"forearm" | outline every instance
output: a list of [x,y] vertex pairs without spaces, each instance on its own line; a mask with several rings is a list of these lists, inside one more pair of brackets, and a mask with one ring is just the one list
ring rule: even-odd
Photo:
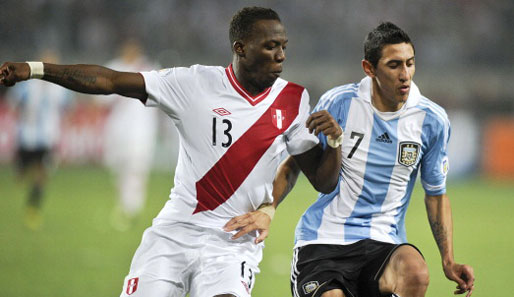
[[425,203],[428,217],[432,232],[440,252],[443,266],[445,266],[454,262],[453,247],[453,228],[451,206],[447,195],[444,194],[439,196],[433,196],[427,195],[425,198]]
[[339,178],[342,160],[341,159],[341,146],[334,148],[327,146],[323,152],[321,159],[314,178],[316,181],[316,187],[320,192],[325,193],[329,193],[333,191],[337,185]]
[[276,209],[278,206],[293,188],[297,180],[300,170],[296,163],[292,157],[288,157],[279,167],[278,171],[275,177],[273,184],[273,190],[272,194],[274,200],[273,205]]
[[91,65],[59,65],[44,63],[44,80],[60,85],[64,87],[78,92],[92,94],[111,94],[115,92],[112,81],[115,71],[109,69],[101,66]]

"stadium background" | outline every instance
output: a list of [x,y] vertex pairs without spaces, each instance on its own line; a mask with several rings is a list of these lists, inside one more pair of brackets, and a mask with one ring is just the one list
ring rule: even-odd
[[[514,2],[508,0],[410,1],[401,0],[379,1],[217,1],[53,0],[0,0],[0,61],[34,60],[42,50],[51,48],[60,52],[62,64],[89,63],[104,64],[115,57],[120,44],[127,38],[136,38],[142,41],[148,56],[166,67],[196,64],[227,65],[232,61],[228,39],[228,23],[235,10],[248,5],[270,6],[279,12],[288,32],[289,41],[283,78],[305,85],[310,90],[312,106],[324,91],[336,85],[361,80],[362,42],[366,33],[381,21],[390,20],[409,32],[416,47],[417,72],[414,80],[425,95],[447,109],[452,125],[452,136],[450,147],[451,174],[448,183],[454,214],[455,252],[457,260],[474,265],[477,277],[475,296],[504,296],[510,280],[514,242],[512,209],[514,205],[514,96],[508,83],[514,79],[514,40],[511,35],[514,24]],[[60,163],[49,184],[44,212],[45,224],[39,232],[26,231],[22,223],[24,187],[16,183],[11,164],[14,146],[15,116],[7,104],[5,88],[0,88],[0,286],[1,296],[117,296],[142,233],[167,199],[177,150],[176,134],[163,117],[155,160],[155,168],[148,191],[149,200],[144,214],[133,231],[117,232],[110,227],[108,219],[116,194],[110,175],[101,164],[102,142],[100,135],[107,111],[89,96],[77,95],[63,125],[63,134],[58,148]],[[294,226],[302,212],[315,197],[315,193],[303,178],[295,190],[278,210],[253,296],[289,296],[288,277]],[[431,271],[431,283],[427,296],[452,296],[453,284],[444,279],[437,250],[430,233],[423,205],[422,191],[417,187],[407,218],[409,240],[422,248]]]

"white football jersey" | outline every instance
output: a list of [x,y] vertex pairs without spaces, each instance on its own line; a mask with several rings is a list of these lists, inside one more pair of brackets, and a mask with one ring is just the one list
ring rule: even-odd
[[[368,238],[384,242],[399,243],[407,242],[404,223],[406,212],[418,171],[421,171],[421,181],[426,193],[430,195],[439,195],[445,193],[446,174],[448,170],[447,145],[450,133],[450,124],[444,109],[421,95],[416,85],[412,83],[408,100],[398,112],[380,112],[371,104],[371,79],[367,76],[359,83],[337,87],[325,93],[314,110],[327,110],[332,114],[344,131],[344,137],[342,147],[342,166],[339,183],[335,191],[329,194],[320,194],[318,200],[308,208],[299,221],[296,231],[296,246],[318,243],[323,244],[348,244]],[[327,138],[320,136],[321,141],[324,146]]]
[[309,133],[304,123],[309,115],[309,95],[303,87],[278,78],[272,86],[256,96],[252,96],[238,83],[231,66],[226,67],[194,65],[188,68],[179,67],[149,72],[142,72],[148,95],[147,106],[158,106],[171,118],[178,129],[180,144],[177,168],[175,172],[174,187],[171,191],[170,198],[155,220],[155,224],[167,221],[176,221],[187,222],[204,227],[221,228],[230,218],[255,210],[263,203],[272,203],[272,183],[283,151],[287,149],[288,153],[292,155],[303,153],[315,146],[319,141],[317,137]]
[[[158,124],[158,110],[154,108],[145,108],[138,100],[130,100],[118,95],[111,95],[99,97],[99,102],[110,105],[110,111],[106,121],[104,137],[104,161],[110,168],[116,171],[125,170],[129,169],[146,172],[151,168],[154,150],[157,138]],[[121,59],[116,59],[107,64],[107,67],[119,71],[149,71],[159,67],[142,56],[130,62]]]

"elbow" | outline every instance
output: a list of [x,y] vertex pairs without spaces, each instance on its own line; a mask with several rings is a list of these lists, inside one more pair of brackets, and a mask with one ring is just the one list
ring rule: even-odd
[[334,180],[321,182],[314,184],[314,188],[319,192],[323,194],[328,194],[333,192],[336,188],[338,184],[338,180]]

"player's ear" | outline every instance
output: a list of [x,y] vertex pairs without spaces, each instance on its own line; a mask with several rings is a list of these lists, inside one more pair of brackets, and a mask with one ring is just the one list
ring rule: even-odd
[[375,69],[371,63],[367,60],[363,59],[361,63],[362,65],[363,70],[366,74],[367,75],[372,78],[375,76]]
[[244,45],[241,41],[235,41],[232,46],[234,53],[238,55],[239,57],[243,57],[245,56]]

